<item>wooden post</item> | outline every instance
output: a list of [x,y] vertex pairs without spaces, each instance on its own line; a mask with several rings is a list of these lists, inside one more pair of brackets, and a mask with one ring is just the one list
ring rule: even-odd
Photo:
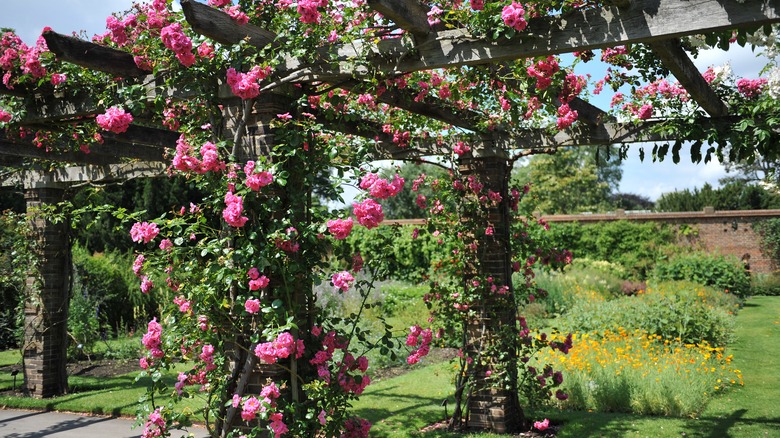
[[[225,134],[237,141],[234,153],[239,163],[257,159],[262,156],[269,156],[276,143],[271,123],[284,113],[295,114],[294,97],[267,92],[250,101],[233,101],[225,107]],[[252,357],[253,353],[247,344],[248,334],[238,334],[236,341],[244,346],[226,352],[230,360],[230,367],[236,377],[233,390],[242,395],[258,395],[264,385],[270,381],[287,383],[282,396],[294,401],[302,397],[303,391],[295,375],[311,371],[311,367],[304,366],[292,356],[275,365],[264,364]],[[281,219],[288,219],[293,226],[302,226],[308,218],[308,205],[299,201],[309,189],[303,180],[299,181],[291,178],[282,191],[272,194],[281,198],[280,208],[275,218],[267,223],[258,223],[257,228],[262,229]],[[299,309],[296,323],[302,333],[308,333],[312,323],[312,308],[310,301],[312,285],[305,282],[306,276],[302,274],[294,283],[293,300]],[[225,421],[221,428],[222,437],[234,428],[249,430],[250,426],[243,422],[235,409],[228,408],[225,414]],[[284,287],[286,283],[282,278],[269,273],[271,289]],[[285,167],[291,169],[305,164],[297,157],[295,162],[287,162]],[[303,174],[298,170],[290,172],[291,176]]]
[[[479,276],[493,278],[494,284],[510,286],[507,294],[490,293],[489,285],[483,285],[485,289],[484,300],[476,305],[477,317],[467,324],[467,349],[470,357],[479,357],[480,352],[499,342],[506,341],[507,331],[517,337],[516,314],[512,283],[510,224],[508,185],[510,169],[506,158],[499,153],[495,154],[484,154],[474,157],[462,158],[459,171],[465,176],[474,175],[484,184],[484,191],[491,190],[501,194],[503,201],[488,211],[488,220],[494,231],[492,235],[485,235],[484,228],[476,230],[478,245]],[[495,365],[502,369],[491,369],[491,364],[483,365],[473,362],[476,366],[468,400],[469,413],[467,426],[471,429],[488,430],[500,433],[518,432],[524,422],[524,415],[519,403],[517,388],[517,359],[513,348],[509,348],[507,360]],[[495,388],[489,376],[493,373],[507,373],[508,388]]]
[[68,237],[68,224],[64,221],[55,223],[35,213],[34,208],[63,201],[65,191],[62,187],[46,187],[26,188],[25,193],[28,213],[32,213],[30,221],[39,262],[38,269],[29,273],[25,287],[25,299],[23,365],[26,390],[35,398],[45,398],[65,394],[68,388],[66,367],[67,326],[70,286],[71,265],[70,260],[70,243]]

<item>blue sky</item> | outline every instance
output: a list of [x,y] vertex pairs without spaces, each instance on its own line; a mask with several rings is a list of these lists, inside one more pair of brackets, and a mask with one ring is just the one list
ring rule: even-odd
[[[27,0],[25,1],[5,1],[0,19],[0,27],[13,27],[27,44],[33,44],[44,27],[49,26],[58,32],[66,34],[83,30],[90,36],[105,31],[105,20],[112,12],[130,9],[132,0]],[[719,178],[725,176],[725,170],[717,163],[703,164],[692,164],[683,152],[681,163],[674,165],[669,158],[664,163],[653,163],[648,159],[643,163],[638,160],[638,150],[635,146],[629,152],[629,158],[623,165],[624,173],[620,188],[621,192],[641,194],[655,200],[660,194],[678,189],[699,187],[708,182],[716,186]],[[737,75],[752,78],[756,77],[763,64],[758,62],[754,54],[747,48],[726,53],[721,51],[711,51],[703,54],[695,62],[702,70],[711,65],[723,65],[727,60],[731,62],[732,68]],[[593,101],[597,106],[607,109],[610,96],[606,95]]]

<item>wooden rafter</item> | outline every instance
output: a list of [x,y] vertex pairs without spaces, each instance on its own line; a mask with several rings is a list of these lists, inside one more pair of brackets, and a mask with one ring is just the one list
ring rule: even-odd
[[674,75],[695,101],[712,117],[719,117],[726,116],[729,111],[728,107],[708,84],[681,46],[679,40],[674,39],[654,42],[648,44],[665,65]]
[[401,74],[415,71],[467,65],[478,65],[538,56],[601,48],[630,43],[643,43],[690,35],[743,27],[757,27],[780,22],[780,0],[748,0],[744,2],[711,0],[632,0],[627,8],[596,8],[573,12],[563,16],[532,18],[526,30],[515,37],[496,42],[471,36],[464,28],[430,33],[427,37],[420,39],[414,48],[405,47],[403,42],[397,39],[383,40],[384,47],[362,46],[358,43],[334,48],[339,60],[346,61],[335,67],[324,65],[309,67],[294,59],[288,59],[279,71],[297,72],[299,76],[317,80],[331,81],[348,76],[357,76],[369,72],[347,61],[360,56],[368,56],[375,68],[388,75]]
[[315,116],[318,122],[322,124],[325,128],[331,131],[357,136],[374,142],[376,151],[378,158],[395,159],[401,160],[406,158],[423,156],[436,154],[427,148],[411,147],[402,148],[392,142],[392,135],[383,132],[381,125],[377,123],[365,121],[353,122],[342,119],[333,120],[326,117],[316,110],[310,110]]
[[50,51],[56,54],[59,59],[87,68],[108,73],[122,77],[141,77],[152,73],[137,67],[131,54],[123,51],[100,45],[74,37],[61,34],[48,30],[42,34]]
[[[416,94],[407,90],[391,86],[376,94],[376,99],[391,106],[403,109],[412,113],[435,119],[454,126],[474,131],[481,131],[480,123],[486,119],[482,114],[466,109],[459,109],[444,100],[429,96],[416,99]],[[365,85],[356,81],[347,81],[339,84],[340,87],[359,94]]]
[[276,37],[274,33],[252,25],[240,25],[227,14],[204,4],[191,0],[181,0],[181,6],[187,21],[195,32],[208,37],[223,44],[235,44],[247,38],[250,45],[260,48],[272,43]]
[[427,14],[430,9],[420,3],[416,0],[368,0],[366,5],[379,12],[387,18],[391,20],[402,29],[406,30],[417,37],[426,37],[431,31],[431,27],[427,20]]
[[165,174],[167,166],[158,162],[131,162],[100,165],[71,166],[44,171],[40,170],[23,170],[4,178],[0,178],[0,185],[22,185],[26,188],[49,187],[61,184],[69,185],[75,183],[92,183],[97,184],[113,182],[136,178],[161,176]]

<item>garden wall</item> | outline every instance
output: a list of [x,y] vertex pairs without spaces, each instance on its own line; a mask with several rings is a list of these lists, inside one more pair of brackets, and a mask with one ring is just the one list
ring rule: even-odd
[[557,215],[542,217],[548,222],[578,222],[584,224],[594,222],[622,220],[639,221],[652,221],[670,224],[677,229],[681,238],[681,244],[694,245],[710,252],[725,255],[733,255],[740,259],[744,254],[749,254],[751,271],[757,273],[769,273],[779,269],[761,250],[761,238],[753,231],[753,223],[780,216],[780,210],[761,210],[717,211],[707,206],[702,212],[684,212],[662,213],[634,212],[619,210],[613,213],[601,214]]

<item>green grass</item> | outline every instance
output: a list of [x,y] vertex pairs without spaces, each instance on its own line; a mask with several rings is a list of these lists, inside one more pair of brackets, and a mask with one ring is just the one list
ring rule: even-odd
[[[776,351],[780,334],[780,297],[755,297],[748,301],[737,317],[736,341],[727,352],[734,355],[734,365],[743,371],[745,387],[731,390],[713,399],[700,417],[695,419],[645,416],[609,413],[558,411],[527,413],[534,421],[548,416],[554,424],[561,426],[557,436],[561,438],[588,437],[698,437],[705,438],[780,437],[780,355]],[[354,403],[352,412],[374,423],[371,436],[381,438],[421,437],[426,438],[496,438],[500,435],[484,434],[460,435],[439,431],[422,434],[418,432],[421,428],[444,418],[443,400],[451,396],[453,389],[449,362],[444,362],[421,368],[400,376],[379,381],[369,386],[359,401]],[[0,406],[33,409],[48,409],[121,415],[134,415],[137,400],[144,391],[143,383],[133,384],[135,373],[108,379],[70,378],[71,386],[79,392],[52,399],[42,400],[14,397],[0,397]],[[0,352],[0,365],[18,364],[18,352]],[[0,382],[11,382],[4,376],[0,376]],[[167,378],[173,379],[175,372]]]
[[[775,351],[780,337],[780,297],[756,297],[749,300],[737,317],[736,340],[727,353],[734,355],[734,365],[743,371],[745,387],[731,390],[713,399],[699,418],[656,417],[624,414],[571,411],[551,411],[528,414],[534,420],[548,417],[556,424],[562,426],[558,433],[558,438],[603,437],[698,437],[705,438],[780,437],[780,355]],[[425,437],[460,438],[465,436],[441,431],[423,434],[416,432],[425,425],[444,419],[444,408],[440,406],[442,400],[453,392],[446,363],[435,365],[369,386],[360,401],[354,404],[354,413],[374,423],[371,436],[385,438]],[[488,434],[466,435],[472,438],[494,438],[500,435]]]
[[452,374],[449,362],[443,362],[415,370],[394,378],[383,380],[368,386],[363,396],[353,404],[353,413],[372,422],[373,426],[371,432],[371,437],[402,437],[409,436],[408,431],[418,430],[427,425],[444,419],[444,409],[441,405],[442,401],[451,395],[453,386],[451,379]]
[[[70,393],[62,396],[46,399],[12,396],[0,396],[0,408],[9,408],[64,411],[117,416],[135,416],[139,398],[146,393],[146,388],[152,382],[149,377],[135,381],[138,371],[122,375],[108,378],[70,376],[68,380]],[[184,371],[192,367],[187,364],[180,364],[163,377],[171,385],[176,382],[176,377],[179,371]],[[4,377],[0,382],[0,390],[6,390],[11,389],[11,380]],[[22,384],[21,374],[17,378],[17,386]],[[198,399],[193,399],[189,405],[194,407]]]

